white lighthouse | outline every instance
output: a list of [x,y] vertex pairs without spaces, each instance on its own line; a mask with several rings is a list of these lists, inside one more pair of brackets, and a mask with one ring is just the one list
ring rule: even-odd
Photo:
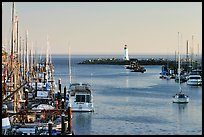
[[128,50],[127,45],[125,45],[124,50],[124,58],[122,59],[126,60],[129,60],[128,54]]

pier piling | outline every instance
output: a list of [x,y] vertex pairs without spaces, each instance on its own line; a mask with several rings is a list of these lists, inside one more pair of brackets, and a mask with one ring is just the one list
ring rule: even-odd
[[72,133],[72,108],[70,103],[69,102],[68,111],[68,132],[71,133]]
[[64,112],[64,99],[62,99],[61,103],[62,107],[61,108],[62,112]]
[[28,89],[25,89],[25,94],[26,100],[25,105],[27,108],[28,102]]
[[62,112],[61,119],[61,134],[64,134],[65,132],[65,126],[64,122],[65,120],[65,116],[64,112]]
[[61,79],[59,79],[58,82],[60,94],[61,96]]
[[66,109],[66,85],[64,88],[64,97],[65,107]]
[[49,135],[52,135],[52,121],[50,120],[49,119],[48,126]]
[[37,97],[37,80],[35,83],[35,97]]

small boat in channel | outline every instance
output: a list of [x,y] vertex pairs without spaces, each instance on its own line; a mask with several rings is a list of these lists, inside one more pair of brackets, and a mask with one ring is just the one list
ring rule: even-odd
[[139,65],[139,64],[137,59],[133,59],[130,61],[130,65],[124,67],[127,69],[130,69],[132,73],[133,72],[140,72],[144,73],[146,70],[144,67],[144,66]]
[[[178,51],[178,75],[179,87],[179,91],[180,92],[176,93],[177,94],[172,97],[173,103],[188,103],[189,102],[189,98],[187,94],[186,96],[183,92],[182,94],[181,84],[180,75],[181,77],[180,72],[181,72],[180,69],[181,71],[180,66],[180,54]],[[179,36],[179,33],[178,34]]]
[[188,103],[189,101],[189,97],[183,93],[182,92],[181,90],[180,92],[175,95],[174,95],[172,99],[173,99],[173,103]]
[[139,72],[143,73],[147,70],[142,66],[137,66],[133,68],[131,72]]

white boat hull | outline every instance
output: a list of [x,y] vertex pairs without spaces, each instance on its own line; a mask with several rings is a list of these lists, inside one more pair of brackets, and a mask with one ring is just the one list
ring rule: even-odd
[[202,85],[202,81],[200,80],[188,80],[187,83],[187,85],[196,86],[198,86]]
[[73,107],[72,112],[93,112],[95,110],[91,108],[74,108]]
[[199,75],[189,75],[187,83],[187,85],[196,86],[202,85],[202,77]]
[[179,96],[175,96],[172,98],[174,104],[175,103],[188,103],[189,101],[189,97],[181,98],[177,97]]

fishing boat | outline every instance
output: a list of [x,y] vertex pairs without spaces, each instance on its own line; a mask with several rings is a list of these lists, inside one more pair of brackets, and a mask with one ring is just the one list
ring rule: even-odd
[[[189,101],[189,97],[183,93],[182,92],[180,78],[180,54],[178,49],[178,72],[179,86],[179,91],[180,92],[176,93],[177,94],[172,97],[173,103],[188,103]],[[178,35],[179,37],[179,32]],[[179,39],[178,42],[179,43]],[[178,45],[179,48],[179,44]]]
[[133,68],[131,72],[139,72],[143,73],[147,70],[142,66],[137,66]]
[[139,65],[138,60],[136,59],[133,60],[133,58],[130,62],[130,65],[129,65],[124,68],[132,70],[130,71],[132,72],[141,72],[143,73],[147,70],[144,68],[144,66]]
[[68,103],[71,104],[72,108],[72,112],[88,112],[92,112],[94,111],[93,98],[93,91],[90,84],[86,83],[72,83],[71,80],[71,62],[70,51],[70,47],[69,49],[69,74],[70,84],[68,90]]

